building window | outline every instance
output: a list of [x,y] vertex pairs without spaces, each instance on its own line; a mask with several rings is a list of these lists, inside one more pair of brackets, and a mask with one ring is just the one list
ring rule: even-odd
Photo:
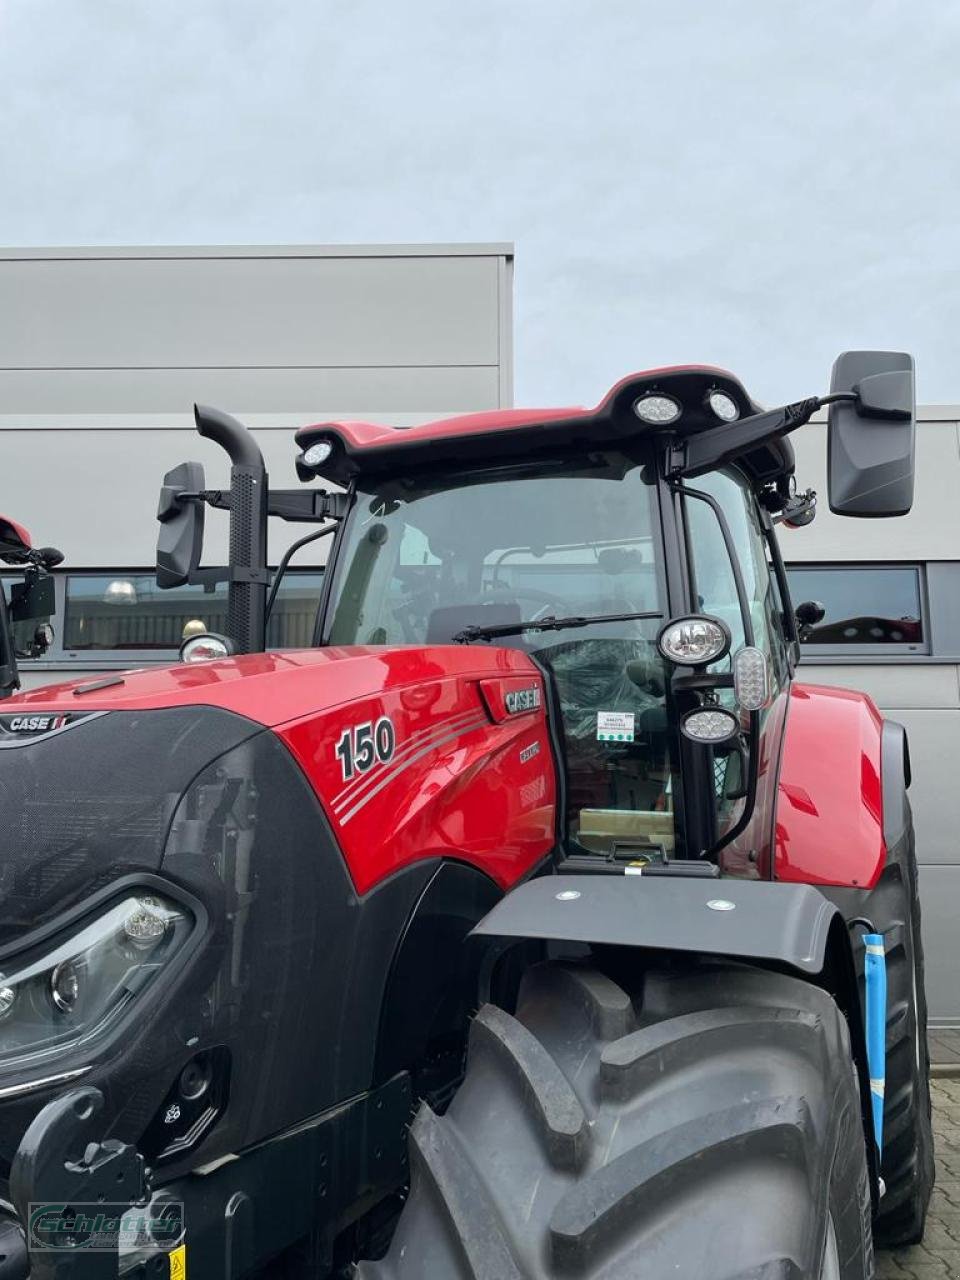
[[805,646],[827,646],[852,650],[869,650],[878,646],[903,652],[926,652],[926,641],[922,601],[921,571],[917,565],[792,565],[787,570],[793,607],[814,600],[824,607],[824,616],[819,622],[800,626],[801,643]]
[[[227,620],[227,586],[222,582],[211,592],[198,585],[160,590],[151,574],[117,572],[109,574],[66,574],[65,608],[62,623],[62,649],[69,653],[88,654],[114,651],[170,653],[178,648],[189,623],[200,620],[209,631],[225,632]],[[270,647],[291,648],[311,646],[323,574],[316,572],[290,572],[284,576],[270,619],[267,641]]]

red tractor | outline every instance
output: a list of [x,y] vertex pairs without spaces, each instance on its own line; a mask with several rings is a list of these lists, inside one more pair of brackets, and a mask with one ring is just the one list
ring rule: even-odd
[[[811,519],[815,495],[796,492],[789,434],[829,404],[830,504],[846,516],[902,515],[912,504],[914,381],[910,356],[858,351],[837,360],[830,395],[762,411],[729,373],[699,366],[652,370],[623,379],[594,410],[499,411],[402,429],[328,422],[298,432],[300,478],[339,487],[271,491],[254,439],[229,416],[198,408],[197,429],[231,454],[230,489],[208,490],[198,463],[168,473],[160,501],[159,583],[229,581],[229,634],[189,637],[179,665],[48,687],[14,697],[0,713],[0,788],[5,816],[0,882],[0,1235],[0,1277],[362,1277],[366,1280],[518,1280],[522,1277],[812,1277],[860,1280],[873,1274],[873,1246],[920,1240],[933,1176],[921,938],[905,734],[861,694],[797,683],[798,630],[773,527]],[[297,545],[332,536],[313,649],[265,652],[265,626],[283,569],[267,571],[268,516],[315,525]],[[230,511],[230,566],[200,568],[204,508]]]

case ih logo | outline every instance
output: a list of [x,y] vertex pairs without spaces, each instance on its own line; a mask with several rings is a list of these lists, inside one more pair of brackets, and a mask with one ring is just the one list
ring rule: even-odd
[[541,705],[541,691],[538,685],[507,693],[504,700],[506,709],[509,714],[517,714],[538,709]]
[[71,722],[72,717],[67,714],[48,714],[44,715],[20,715],[0,717],[0,727],[7,732],[18,734],[28,734],[52,732],[63,727]]

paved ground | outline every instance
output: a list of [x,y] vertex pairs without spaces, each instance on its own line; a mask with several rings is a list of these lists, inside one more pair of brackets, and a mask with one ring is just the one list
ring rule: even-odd
[[[933,1080],[934,1123],[937,1164],[937,1180],[923,1244],[909,1249],[879,1253],[876,1280],[960,1280],[960,1077],[939,1077]],[[931,1038],[931,1052],[935,1062],[945,1062],[945,1056]]]
[[931,1028],[928,1035],[931,1062],[945,1070],[953,1067],[960,1073],[960,1030],[937,1028]]

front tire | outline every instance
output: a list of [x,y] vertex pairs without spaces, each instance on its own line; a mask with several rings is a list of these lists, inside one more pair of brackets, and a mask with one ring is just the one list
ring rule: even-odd
[[859,1098],[845,1021],[828,994],[804,981],[740,965],[707,963],[650,969],[635,996],[594,968],[547,962],[528,971],[521,986],[516,1016],[487,1004],[472,1022],[467,1077],[443,1118],[423,1106],[412,1128],[412,1192],[385,1260],[359,1265],[364,1280],[537,1280],[572,1275],[617,1280],[671,1277],[866,1280],[873,1275],[869,1193]]
[[881,1175],[886,1186],[875,1225],[876,1244],[889,1248],[919,1243],[923,1236],[926,1214],[935,1179],[924,968],[917,864],[911,823],[897,846],[889,851],[887,864],[869,899],[868,908],[873,927],[885,936],[887,989],[886,1078]]

